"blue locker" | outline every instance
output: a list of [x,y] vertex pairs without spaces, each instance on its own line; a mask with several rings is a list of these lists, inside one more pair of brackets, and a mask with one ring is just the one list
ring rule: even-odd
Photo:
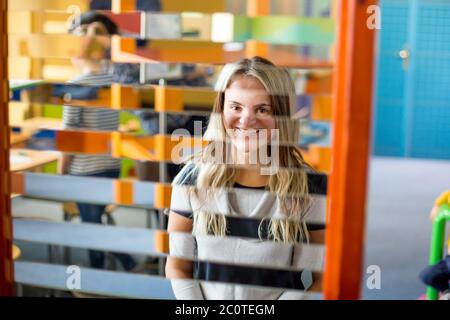
[[375,91],[374,130],[374,152],[376,155],[395,156],[400,156],[404,155],[405,145],[405,130],[403,120],[405,116],[404,102],[405,98],[405,80],[406,76],[403,67],[403,62],[399,55],[400,50],[406,49],[406,45],[408,37],[408,29],[409,15],[408,0],[380,0],[382,21],[382,29],[378,32],[377,49],[377,75]]
[[378,44],[377,75],[375,93],[374,128],[374,155],[450,159],[450,18],[450,1],[444,0],[380,0],[382,15],[382,29],[379,34]]

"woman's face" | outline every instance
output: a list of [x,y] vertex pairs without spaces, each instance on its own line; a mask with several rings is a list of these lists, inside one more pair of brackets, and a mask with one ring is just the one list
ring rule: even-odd
[[[276,125],[271,104],[270,97],[264,87],[256,78],[248,76],[241,76],[232,82],[230,86],[225,91],[223,118],[224,125],[227,132],[227,136],[239,153],[247,153],[258,150],[262,145],[266,146],[271,134],[270,129],[275,129]],[[267,139],[261,140],[264,136],[266,134]]]

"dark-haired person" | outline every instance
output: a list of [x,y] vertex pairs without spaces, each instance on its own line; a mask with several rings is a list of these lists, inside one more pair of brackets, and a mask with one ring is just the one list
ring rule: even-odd
[[[117,25],[106,16],[97,12],[86,12],[74,18],[69,32],[74,35],[83,36],[81,52],[78,56],[73,58],[73,62],[81,74],[67,82],[71,85],[67,90],[70,94],[70,88],[77,85],[81,88],[89,88],[95,91],[102,87],[109,87],[113,81],[112,65],[109,60],[110,42],[110,36],[118,33]],[[118,129],[119,123],[119,115],[118,111],[105,108],[89,107],[78,107],[65,105],[63,109],[63,128],[68,129],[80,129],[100,131],[114,131]],[[63,174],[94,177],[118,178],[121,166],[121,159],[99,156],[79,154],[73,155],[64,155],[60,163],[59,172]],[[77,203],[82,222],[101,223],[106,206],[87,203]],[[89,250],[90,265],[95,268],[104,268],[105,255],[102,251]],[[136,267],[136,263],[130,255],[114,253],[125,270],[131,270]],[[75,99],[83,99],[82,95]]]

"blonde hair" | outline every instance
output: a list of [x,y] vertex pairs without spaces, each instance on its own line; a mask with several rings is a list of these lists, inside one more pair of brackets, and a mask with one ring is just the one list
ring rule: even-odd
[[[292,80],[287,70],[278,68],[269,61],[258,56],[251,59],[243,59],[233,64],[226,65],[220,75],[216,85],[217,96],[213,107],[213,111],[205,135],[205,139],[210,141],[206,147],[192,158],[200,161],[202,165],[197,165],[197,175],[196,188],[192,189],[196,195],[199,189],[205,190],[207,197],[212,195],[219,188],[232,188],[235,182],[236,168],[232,166],[227,166],[225,161],[217,163],[214,157],[218,147],[225,151],[226,132],[222,119],[224,104],[225,91],[233,81],[242,76],[255,78],[262,84],[270,97],[273,114],[276,120],[276,127],[279,131],[280,141],[289,141],[288,145],[279,145],[279,166],[286,169],[279,170],[269,177],[268,189],[279,197],[285,219],[270,218],[268,225],[268,235],[271,240],[287,243],[295,243],[299,240],[309,242],[309,236],[304,219],[310,206],[310,199],[308,190],[307,175],[304,169],[308,167],[296,145],[298,141],[299,127],[298,121],[288,121],[294,112],[295,100],[295,88]],[[226,219],[225,215],[200,210],[194,211],[193,234],[212,234],[218,236],[225,236],[227,229]],[[263,221],[268,218],[264,218],[259,227],[258,233],[261,238]],[[283,122],[282,118],[289,118]]]

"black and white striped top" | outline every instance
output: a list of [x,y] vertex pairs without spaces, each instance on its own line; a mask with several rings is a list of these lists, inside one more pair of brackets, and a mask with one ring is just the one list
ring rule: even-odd
[[[77,107],[64,105],[63,110],[63,128],[68,129],[77,129],[103,131],[113,131],[118,129],[119,123],[119,111],[104,108],[82,107]],[[107,171],[120,170],[121,160],[106,156],[78,155],[74,155],[69,168],[69,174],[76,175],[89,175]],[[87,74],[79,76],[67,82],[75,85],[83,85],[97,87],[110,86],[113,82],[113,77],[112,73],[98,73],[94,74]]]
[[[188,188],[196,185],[198,171],[195,164],[189,163],[180,172],[175,181],[180,181],[172,185],[171,212],[195,220],[195,213],[208,212],[225,216],[227,229],[224,237],[216,237],[212,235],[196,235],[170,232],[170,255],[195,260],[193,277],[196,281],[185,279],[181,280],[170,280],[177,299],[205,299],[224,300],[235,299],[239,300],[252,299],[258,300],[273,299],[308,299],[311,295],[307,292],[313,282],[312,271],[322,270],[323,260],[323,247],[311,246],[301,243],[294,245],[272,241],[268,234],[268,225],[264,219],[271,218],[282,219],[286,216],[282,212],[278,196],[264,189],[247,187],[236,184],[232,190],[216,189],[211,200],[202,189],[195,193],[189,193]],[[312,202],[306,222],[309,231],[325,229],[327,176],[310,171],[308,175],[308,187]],[[261,234],[258,230],[262,222]]]

